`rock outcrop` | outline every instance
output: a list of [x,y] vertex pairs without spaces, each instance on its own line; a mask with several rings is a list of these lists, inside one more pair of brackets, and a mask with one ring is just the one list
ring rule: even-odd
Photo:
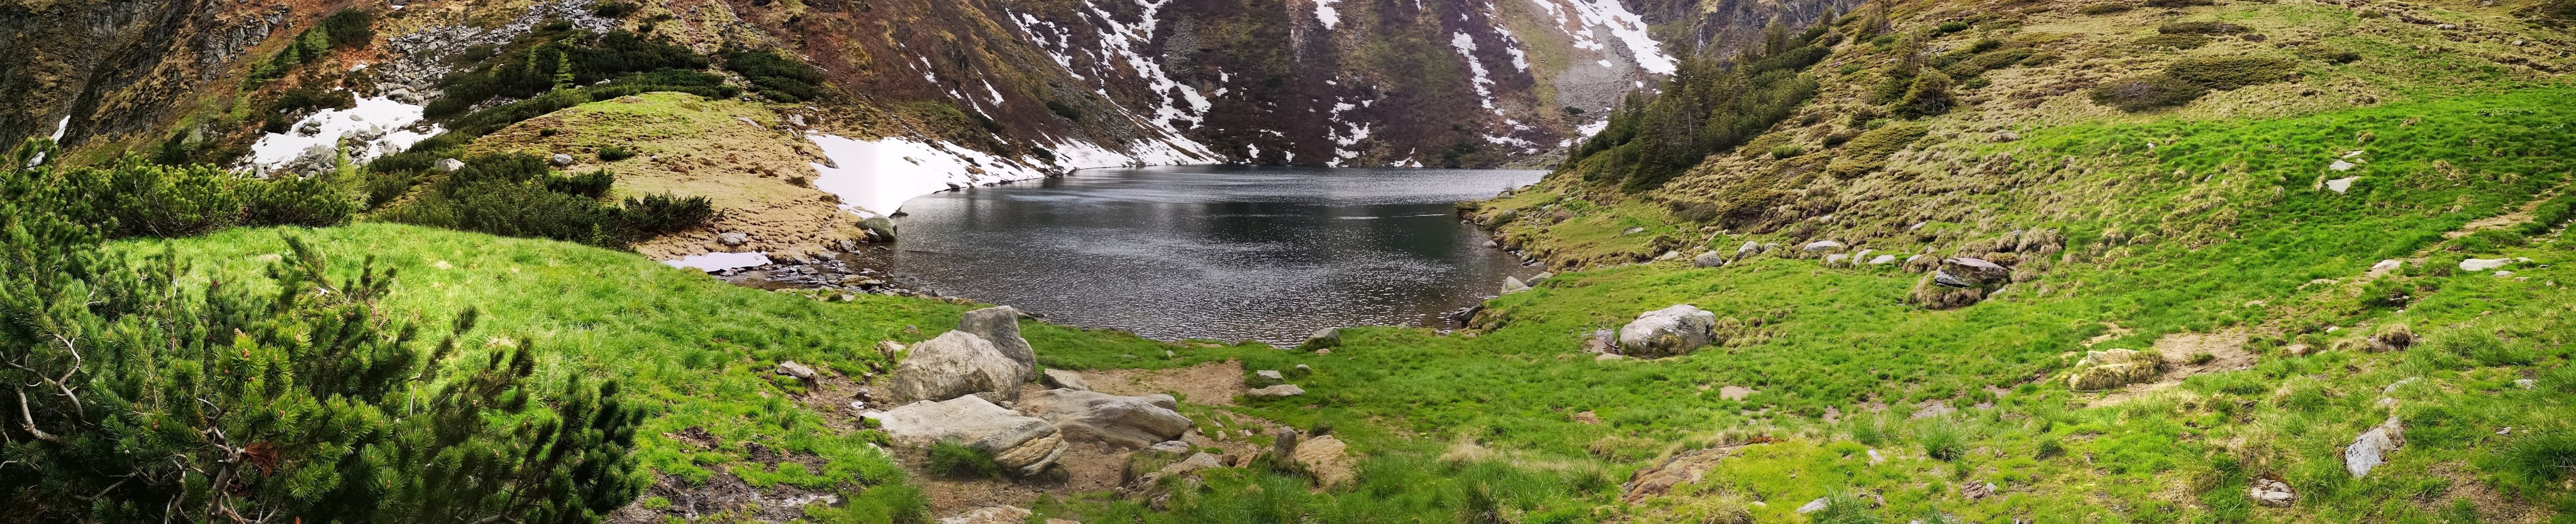
[[2117,388],[2131,384],[2153,380],[2159,373],[2162,362],[2157,356],[2127,349],[2115,349],[2106,351],[2088,351],[2086,357],[2077,363],[2075,370],[2068,378],[2069,388],[2078,391],[2096,391]]
[[1347,446],[1335,437],[1327,435],[1305,439],[1296,445],[1292,455],[1294,461],[1316,479],[1321,486],[1328,488],[1349,482],[1356,477],[1355,460],[1346,453]]
[[992,454],[998,464],[1018,475],[1033,475],[1053,464],[1064,452],[1066,445],[1055,425],[1044,419],[1023,415],[969,394],[946,401],[920,401],[888,411],[864,415],[872,420],[900,446],[923,448],[942,441],[949,441]]
[[2354,442],[2344,448],[2344,466],[2353,477],[2362,477],[2386,461],[2386,455],[2403,446],[2403,429],[2397,418],[2392,415],[2382,424],[2357,436]]
[[1021,400],[1020,412],[1047,420],[1068,440],[1099,442],[1121,448],[1140,448],[1178,438],[1191,428],[1191,419],[1177,412],[1177,401],[1169,395],[1119,396],[1078,389],[1056,389],[1030,394]]
[[1635,320],[1620,329],[1618,339],[1622,354],[1645,357],[1657,357],[1684,354],[1714,342],[1716,319],[1714,314],[1686,303],[1659,310],[1643,313]]
[[913,346],[908,356],[898,365],[889,388],[897,399],[943,401],[966,395],[981,395],[994,402],[1012,401],[1016,396],[1024,375],[1019,362],[1009,358],[993,344],[974,334],[961,331],[952,331]]

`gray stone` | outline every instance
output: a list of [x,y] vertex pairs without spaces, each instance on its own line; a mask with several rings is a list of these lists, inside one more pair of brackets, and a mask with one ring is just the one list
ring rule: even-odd
[[2340,160],[2336,160],[2328,166],[2330,170],[2339,172],[2348,171],[2358,166],[2348,161]]
[[1258,398],[1276,398],[1302,395],[1305,391],[1296,385],[1288,384],[1279,384],[1247,391],[1247,395]]
[[1725,257],[1722,253],[1715,251],[1711,251],[1700,254],[1693,258],[1693,263],[1699,267],[1717,267],[1725,265],[1727,261]]
[[883,217],[875,217],[862,220],[859,224],[864,230],[868,231],[875,241],[895,241],[898,237],[898,226],[890,219]]
[[1004,401],[1016,398],[1023,374],[1020,364],[1004,354],[992,343],[974,334],[962,331],[950,331],[930,340],[916,344],[898,367],[889,386],[893,395],[900,399],[942,401],[966,395],[989,396],[988,400]]
[[2357,436],[2354,442],[2345,448],[2344,459],[2347,471],[2356,478],[2361,477],[2386,461],[2386,455],[2403,446],[2402,428],[2395,416],[2390,416],[2383,424]]
[[2480,272],[2498,269],[2513,264],[2513,259],[2465,259],[2458,264],[2458,268],[2463,271]]
[[1119,396],[1079,389],[1056,389],[1033,393],[1023,399],[1019,412],[1051,421],[1066,439],[1099,442],[1123,448],[1139,448],[1178,438],[1191,428],[1191,419],[1178,413],[1176,400],[1169,395]]
[[1284,381],[1284,377],[1280,371],[1274,370],[1259,370],[1254,373],[1258,380],[1272,383],[1276,383]]
[[784,361],[777,364],[775,372],[780,375],[790,376],[801,380],[810,381],[816,379],[816,372],[808,366],[792,361]]
[[888,411],[864,415],[878,423],[879,427],[899,445],[918,448],[944,441],[953,442],[993,454],[997,463],[1019,475],[1031,475],[1042,471],[1062,455],[1066,446],[1055,425],[1041,418],[1025,416],[975,396],[963,396],[945,401],[920,401]]
[[1682,354],[1710,344],[1714,341],[1715,314],[1688,304],[1682,304],[1640,314],[1638,318],[1620,329],[1619,344],[1623,354],[1650,357],[1656,357]]
[[1847,245],[1841,242],[1830,240],[1821,240],[1806,244],[1801,248],[1805,251],[1810,252],[1817,252],[1839,250],[1847,247]]
[[462,161],[454,158],[446,158],[437,161],[434,165],[436,169],[441,172],[453,172],[462,169],[465,165]]
[[1501,294],[1508,294],[1528,290],[1532,288],[1516,277],[1511,277],[1507,276],[1501,288]]
[[1330,348],[1339,346],[1341,342],[1341,333],[1339,328],[1326,328],[1316,331],[1298,347],[1302,349],[1324,350]]
[[2297,496],[2295,492],[2287,483],[2277,479],[2267,478],[2257,478],[2250,483],[2249,492],[2249,498],[2257,505],[2267,507],[2290,507],[2295,503]]
[[1765,245],[1752,241],[1747,241],[1735,252],[1738,258],[1751,255],[1758,254],[1766,250]]
[[939,520],[939,524],[1019,524],[1026,521],[1034,512],[1030,510],[1013,506],[994,506],[975,509],[958,515]]
[[574,157],[568,154],[558,153],[551,156],[551,163],[556,166],[571,166],[575,161]]
[[964,314],[960,320],[958,330],[974,334],[993,344],[1003,355],[1017,363],[1020,369],[1019,380],[1023,382],[1037,378],[1034,350],[1030,343],[1020,335],[1018,322],[1023,313],[1012,306],[997,306],[970,311]]
[[2339,193],[2347,193],[2359,177],[2345,177],[2336,179],[2328,180],[2325,183],[2326,189]]
[[1884,265],[1892,263],[1896,261],[1896,257],[1892,255],[1879,255],[1867,261],[1867,264],[1872,265]]
[[718,234],[717,241],[721,244],[727,246],[740,246],[748,243],[749,239],[747,234],[739,232],[726,232]]
[[2514,381],[2515,386],[2522,389],[2534,389],[2536,386],[2536,379],[2519,379]]
[[2010,274],[2010,269],[1983,259],[1969,257],[1948,258],[1942,261],[1943,270],[1973,285],[1980,285],[2008,278]]
[[1047,369],[1042,372],[1043,383],[1054,388],[1084,390],[1092,390],[1080,373],[1071,370],[1055,369]]

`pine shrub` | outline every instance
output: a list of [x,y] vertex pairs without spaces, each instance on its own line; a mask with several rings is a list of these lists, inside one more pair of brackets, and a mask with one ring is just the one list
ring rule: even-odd
[[2208,92],[2208,87],[2160,73],[2155,73],[2117,80],[2095,88],[2090,96],[2094,102],[2131,112],[2137,112],[2183,105],[2195,100]]

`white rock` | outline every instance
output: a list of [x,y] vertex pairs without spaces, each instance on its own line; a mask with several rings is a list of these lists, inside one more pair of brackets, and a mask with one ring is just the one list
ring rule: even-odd
[[1655,357],[1684,354],[1714,342],[1715,314],[1688,304],[1679,304],[1667,308],[1640,314],[1637,319],[1621,328],[1617,336],[1623,354]]
[[2458,264],[2458,268],[2463,271],[2478,272],[2500,269],[2515,262],[2510,259],[2465,259]]
[[2353,184],[2360,178],[2358,177],[2346,177],[2326,181],[2325,185],[2327,189],[2340,194],[2348,192]]
[[1296,385],[1288,384],[1279,384],[1247,391],[1247,395],[1258,398],[1271,398],[1286,397],[1302,395],[1305,391]]
[[2257,505],[2268,507],[2289,507],[2294,504],[2297,496],[2290,486],[2284,482],[2277,480],[2265,478],[2257,478],[2250,483],[2249,496]]
[[2358,166],[2350,162],[2342,160],[2337,160],[2329,165],[2329,169],[2339,172],[2348,171]]
[[1838,241],[1828,240],[1821,240],[1806,244],[1801,248],[1805,251],[1814,252],[1844,249],[1847,245]]
[[2354,442],[2345,448],[2345,463],[2347,471],[2356,478],[2363,476],[2376,467],[2385,463],[2385,456],[2403,445],[2402,429],[2393,415],[2383,424],[2359,435]]

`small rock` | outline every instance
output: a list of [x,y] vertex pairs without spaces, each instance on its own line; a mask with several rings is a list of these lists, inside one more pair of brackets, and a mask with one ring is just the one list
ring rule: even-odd
[[1317,331],[1298,347],[1303,348],[1310,348],[1319,351],[1328,351],[1329,348],[1336,347],[1341,343],[1341,333],[1339,328],[1326,328]]
[[1527,282],[1534,284],[1545,281],[1555,276],[1554,273],[1544,271],[1530,278]]
[[1278,398],[1302,395],[1305,391],[1296,385],[1288,384],[1279,384],[1247,391],[1247,395],[1258,398]]
[[2278,479],[2268,478],[2258,478],[2250,483],[2249,496],[2256,505],[2267,507],[2291,507],[2298,496],[2287,483]]
[[1258,380],[1274,383],[1284,381],[1284,377],[1280,371],[1274,370],[1259,370],[1254,373]]
[[1711,251],[1700,254],[1693,258],[1693,263],[1699,267],[1717,267],[1725,265],[1727,261],[1721,253],[1715,251]]
[[1621,236],[1633,235],[1644,231],[1644,228],[1640,227],[1631,227],[1622,231]]
[[1970,500],[1978,500],[1996,495],[1999,491],[1999,487],[1992,483],[1970,483],[1962,487],[1962,495]]
[[2017,133],[2010,131],[2003,131],[1995,134],[1993,140],[1996,142],[2011,142],[2019,140],[2021,138]]
[[1091,390],[1084,378],[1080,373],[1071,370],[1055,369],[1046,369],[1042,373],[1043,384],[1060,389]]
[[2523,389],[2534,389],[2536,386],[2536,379],[2518,379],[2513,382],[2516,387]]
[[718,235],[717,239],[720,244],[730,247],[745,245],[749,240],[748,235],[740,232],[726,232]]
[[777,364],[775,372],[780,375],[790,376],[801,380],[810,381],[816,379],[816,372],[808,366],[792,361],[784,361]]
[[1825,266],[1832,266],[1839,265],[1852,255],[1840,254],[1831,254],[1826,257],[1825,262]]
[[2353,184],[2360,177],[2346,177],[2326,181],[2325,185],[2327,189],[2340,194],[2348,192]]
[[1747,241],[1735,252],[1738,258],[1760,253],[1766,250],[1765,245],[1755,242]]
[[1841,242],[1830,240],[1821,240],[1805,244],[1801,249],[1808,252],[1817,252],[1843,249],[1848,246]]
[[435,163],[436,170],[443,172],[453,172],[462,169],[465,165],[462,161],[454,158],[446,158],[440,160]]
[[2371,470],[2385,462],[2385,455],[2403,446],[2402,428],[2395,417],[2391,417],[2381,425],[2359,435],[2354,442],[2346,447],[2344,452],[2347,471],[2356,478],[2363,476]]
[[2348,171],[2358,166],[2350,162],[2343,160],[2336,160],[2329,165],[2329,169],[2334,171],[2341,172]]
[[1501,288],[1501,294],[1508,294],[1528,290],[1532,288],[1516,277],[1511,277],[1507,276]]
[[1602,353],[1596,357],[1596,361],[1611,361],[1622,360],[1626,358],[1624,355],[1613,353]]
[[1829,498],[1824,497],[1820,497],[1798,507],[1794,511],[1799,514],[1807,514],[1816,512],[1825,509],[1829,503]]
[[575,161],[574,157],[568,154],[557,153],[551,156],[551,164],[558,166],[571,166]]
[[2511,259],[2465,259],[2458,264],[2458,268],[2463,271],[2480,272],[2498,269],[2514,263]]
[[2511,277],[2515,275],[2514,272],[2507,270],[2500,270],[2493,273],[2492,276],[2497,277]]
[[2387,259],[2373,265],[2370,270],[2373,273],[2385,273],[2403,267],[2403,261],[2396,259]]
[[975,509],[956,516],[940,519],[939,524],[1021,524],[1033,514],[1031,510],[1010,506],[995,506]]
[[1896,261],[1896,257],[1892,255],[1880,255],[1869,260],[1866,264],[1873,265],[1884,265],[1892,263]]

